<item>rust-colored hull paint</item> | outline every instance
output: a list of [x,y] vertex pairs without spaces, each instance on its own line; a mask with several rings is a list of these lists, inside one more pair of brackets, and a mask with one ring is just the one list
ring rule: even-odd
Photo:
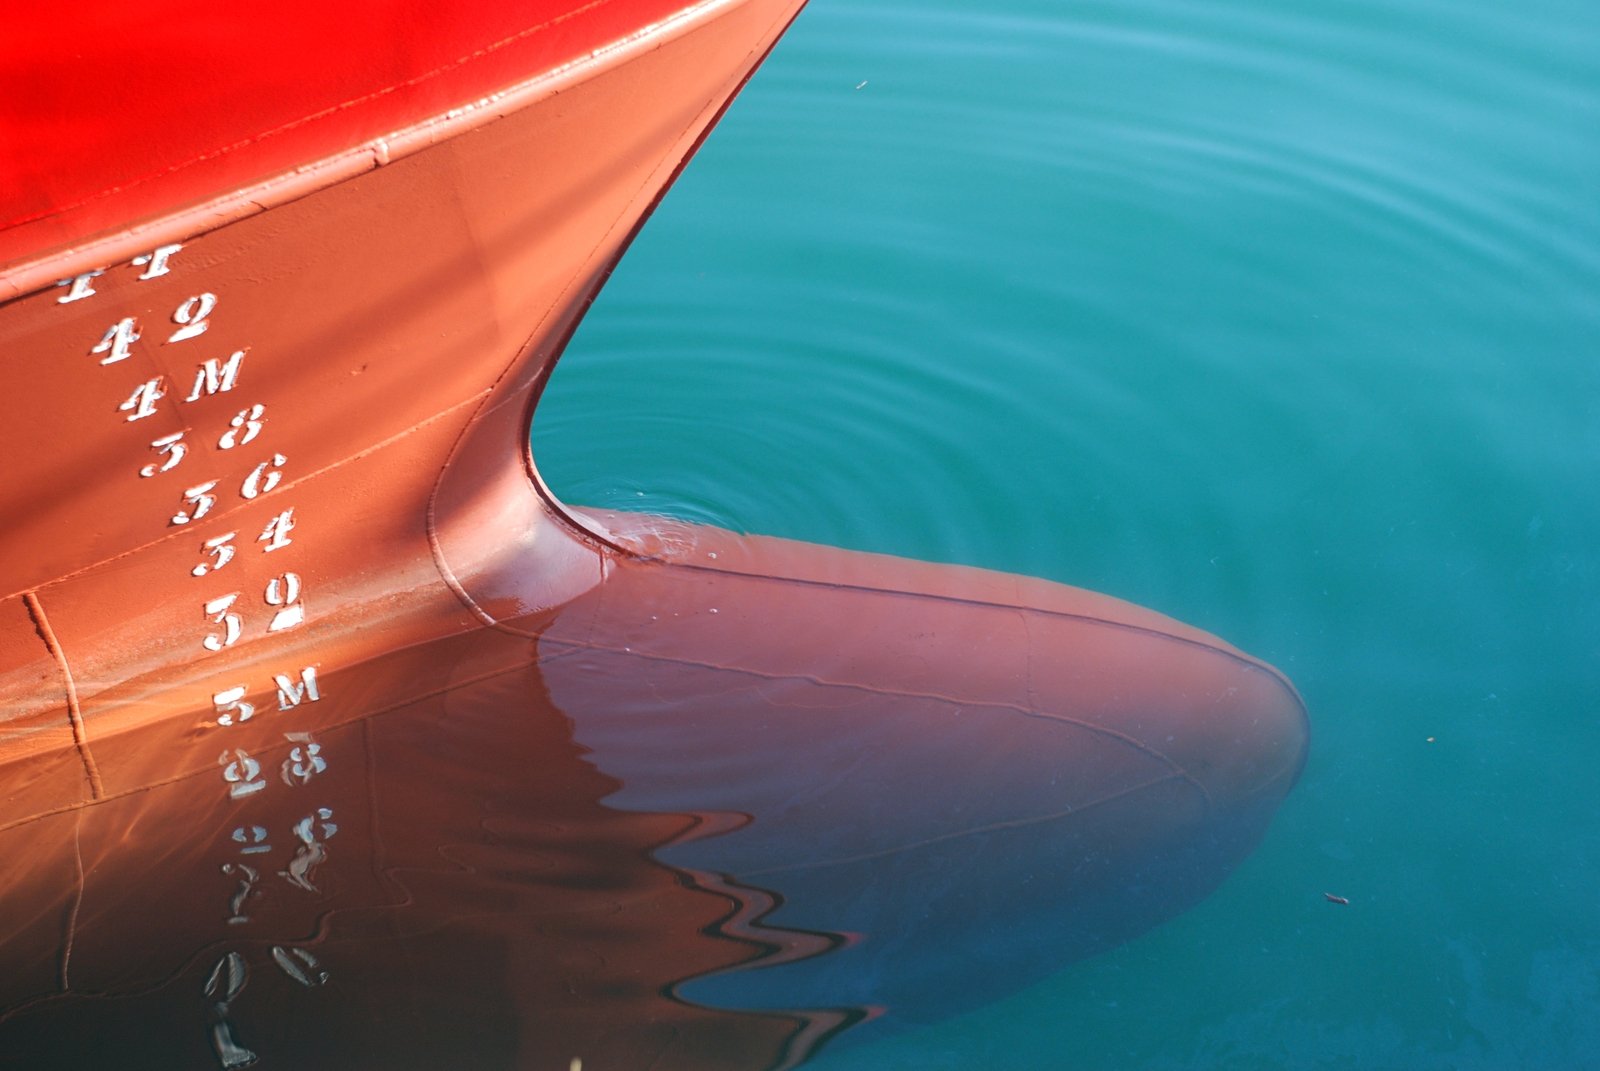
[[[655,40],[606,56],[515,110],[351,177],[197,235],[143,228],[149,248],[182,243],[154,279],[148,265],[112,264],[90,281],[92,295],[62,303],[72,286],[48,286],[2,307],[0,353],[9,389],[0,398],[0,452],[14,460],[0,489],[5,545],[0,561],[1,761],[57,750],[64,727],[76,728],[83,761],[26,788],[43,811],[132,788],[123,773],[92,761],[101,741],[176,709],[205,709],[228,681],[266,688],[297,659],[343,666],[398,646],[562,602],[599,581],[606,565],[602,543],[559,518],[534,485],[524,442],[532,395],[628,238],[734,92],[794,13],[796,0],[704,4]],[[281,609],[267,600],[273,578],[282,605],[296,585],[304,621],[268,634]],[[92,352],[109,331],[125,321],[137,341]],[[181,339],[183,311],[206,331]],[[289,510],[280,539],[258,537]],[[234,593],[227,611],[204,608]]]
[[[800,0],[542,2],[471,18],[394,4],[288,5],[283,18],[336,23],[305,56],[278,27],[238,61],[173,66],[171,41],[141,23],[117,39],[167,75],[108,111],[92,108],[76,80],[51,106],[70,119],[43,152],[11,160],[0,239],[0,456],[0,849],[17,861],[0,884],[0,1064],[80,1068],[113,1051],[119,1067],[243,1066],[249,1053],[301,1067],[786,1068],[845,1030],[950,1014],[983,998],[968,952],[1003,989],[1131,937],[1205,895],[1253,847],[1298,774],[1307,744],[1304,706],[1282,675],[1208,634],[1114,599],[1061,585],[561,506],[541,484],[526,445],[531,410],[561,348],[649,210],[799,8]],[[44,99],[57,68],[19,61],[7,73],[21,100]],[[10,40],[31,57],[71,51],[54,27],[27,26]],[[434,18],[440,32],[410,51],[384,47],[388,31]],[[171,7],[228,42],[230,12]],[[180,122],[219,78],[235,105]],[[6,112],[0,135],[40,140],[26,112]]]

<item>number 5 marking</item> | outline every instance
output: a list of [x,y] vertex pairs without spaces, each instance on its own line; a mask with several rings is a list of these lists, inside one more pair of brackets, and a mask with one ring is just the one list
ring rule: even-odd
[[240,637],[242,630],[242,619],[236,614],[228,611],[238,597],[237,592],[211,600],[204,605],[207,617],[223,627],[221,633],[213,633],[206,636],[202,642],[205,648],[212,651],[219,651],[236,643]]

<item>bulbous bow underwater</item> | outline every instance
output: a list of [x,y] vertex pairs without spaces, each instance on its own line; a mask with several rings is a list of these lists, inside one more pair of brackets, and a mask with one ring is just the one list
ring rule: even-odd
[[540,631],[544,683],[592,763],[621,783],[607,804],[630,810],[695,816],[696,827],[653,854],[706,888],[738,889],[767,907],[756,922],[776,947],[770,958],[688,981],[674,992],[700,1004],[731,1009],[838,1008],[872,1020],[857,1036],[966,1011],[1139,934],[1206,897],[1257,843],[1305,762],[1308,722],[1299,696],[1279,672],[1205,633],[1117,599],[1041,580],[897,559],[616,513],[594,518],[617,543],[643,551]]
[[[89,122],[56,152],[72,169],[14,165],[25,194],[0,227],[0,455],[12,459],[0,500],[0,852],[0,1065],[30,1068],[551,1068],[752,1069],[797,1066],[823,1046],[962,1012],[1136,936],[1206,897],[1257,844],[1305,761],[1306,710],[1282,674],[1206,633],[1110,597],[1049,582],[562,505],[541,482],[527,444],[533,409],[561,349],[645,217],[799,8],[801,0],[545,0],[497,15],[457,11],[447,33],[425,34],[377,0],[336,10],[297,0],[279,32],[252,36],[249,12],[212,4],[216,49],[188,89],[228,80],[239,101],[204,129],[177,124],[190,98],[158,87],[126,105],[170,139],[140,140],[128,124]],[[302,67],[294,27],[322,17],[345,21],[339,77],[273,80]],[[78,85],[86,58],[60,28],[10,44],[38,53],[29,77]],[[145,178],[89,173],[134,154]],[[13,125],[21,144],[49,133],[26,116]]]
[[1206,634],[1120,600],[1038,580],[755,537],[638,514],[573,514],[602,538],[601,580],[564,602],[315,675],[276,681],[218,761],[210,711],[103,740],[94,752],[104,778],[137,778],[139,788],[13,825],[0,834],[9,857],[31,861],[8,876],[0,944],[8,961],[0,1034],[29,1067],[76,1067],[115,1046],[126,1066],[206,1066],[268,1055],[300,1066],[519,1066],[754,1068],[794,1066],[831,1039],[861,1040],[970,1009],[1135,936],[1204,898],[1257,843],[1302,766],[1307,742],[1304,707],[1280,673]]

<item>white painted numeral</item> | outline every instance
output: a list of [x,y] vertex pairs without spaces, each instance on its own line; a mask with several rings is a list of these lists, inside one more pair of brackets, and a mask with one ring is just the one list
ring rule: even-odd
[[294,509],[290,508],[277,515],[265,527],[256,541],[266,543],[262,553],[271,552],[286,547],[293,542],[289,535],[296,525],[293,519]]
[[236,749],[222,753],[218,761],[223,768],[224,780],[230,785],[229,794],[231,799],[239,799],[257,792],[266,787],[266,782],[260,779],[261,768],[258,762],[241,749]]
[[235,550],[232,541],[238,533],[231,532],[204,541],[202,554],[211,554],[214,560],[209,562],[201,561],[191,571],[191,576],[202,577],[223,567],[234,558]]
[[156,411],[155,402],[166,395],[162,387],[164,377],[157,376],[136,388],[126,401],[118,405],[118,410],[131,413],[125,420],[129,422],[155,415]]
[[193,402],[204,396],[231,391],[236,385],[245,350],[237,350],[226,359],[210,358],[203,362],[197,370],[193,388],[184,401]]
[[138,280],[147,280],[168,274],[170,270],[168,259],[183,248],[181,244],[170,244],[158,247],[150,253],[134,257],[131,262],[134,266],[147,266],[145,271],[138,276]]
[[180,431],[151,441],[150,447],[163,457],[159,464],[153,462],[142,467],[139,471],[141,477],[148,478],[175,468],[183,459],[187,452],[187,447],[182,441],[185,433]]
[[230,429],[223,433],[218,442],[219,449],[228,450],[238,446],[247,444],[254,440],[261,432],[264,421],[264,405],[256,404],[234,416],[230,422]]
[[187,489],[184,494],[184,499],[189,505],[189,509],[181,510],[174,514],[170,521],[171,525],[183,525],[188,524],[207,515],[216,503],[216,496],[210,493],[215,488],[217,481],[209,481]]
[[69,286],[69,292],[57,299],[57,304],[64,304],[85,299],[92,296],[96,293],[92,284],[93,280],[103,274],[103,270],[94,270],[68,279],[57,280],[56,286]]
[[279,470],[286,462],[286,456],[275,453],[271,459],[258,465],[245,479],[241,488],[241,495],[247,499],[253,499],[274,489],[281,482],[282,475]]
[[90,349],[91,354],[108,354],[98,362],[103,366],[119,362],[129,357],[131,344],[141,337],[138,331],[135,318],[129,316],[119,321],[108,329],[100,342]]
[[310,702],[319,701],[321,697],[318,689],[315,666],[302,668],[298,684],[289,675],[274,675],[274,681],[277,687],[278,706],[280,710],[289,710],[304,701]]
[[255,711],[255,706],[243,700],[246,693],[246,685],[239,685],[214,694],[213,699],[214,709],[217,714],[217,724],[224,727],[249,721]]
[[219,651],[234,644],[239,640],[242,630],[242,620],[238,614],[229,611],[237,597],[237,592],[211,600],[205,604],[205,613],[209,619],[222,627],[221,632],[207,635],[202,642],[205,648],[212,651]]
[[305,614],[304,605],[299,601],[302,587],[301,580],[297,573],[289,572],[268,581],[265,591],[265,600],[271,606],[282,607],[274,616],[268,627],[268,633],[280,631],[302,624]]
[[205,332],[209,328],[208,318],[216,307],[217,299],[214,294],[208,292],[190,297],[173,313],[172,320],[181,327],[168,338],[168,343],[180,341],[195,337]]

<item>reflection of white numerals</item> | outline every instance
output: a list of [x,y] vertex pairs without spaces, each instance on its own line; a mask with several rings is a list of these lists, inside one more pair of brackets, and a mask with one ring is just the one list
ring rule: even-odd
[[184,497],[190,508],[181,510],[174,514],[169,522],[173,525],[184,525],[199,519],[209,513],[216,502],[216,496],[210,493],[215,487],[217,481],[208,481],[185,490]]
[[237,799],[250,795],[266,787],[265,781],[261,780],[261,771],[260,764],[241,749],[223,752],[219,759],[219,763],[223,768],[224,780],[230,785],[229,792],[230,798]]
[[191,570],[191,576],[202,577],[223,567],[234,557],[235,551],[232,542],[237,532],[230,532],[204,541],[203,546],[203,553],[213,555],[213,560],[209,562],[202,561]]
[[209,328],[208,318],[216,307],[217,299],[213,293],[204,293],[188,298],[174,313],[171,319],[181,327],[169,337],[168,342],[176,342],[195,337],[205,332]]
[[268,632],[276,632],[302,624],[305,615],[304,606],[299,600],[301,593],[301,579],[297,573],[289,572],[269,580],[265,590],[265,600],[270,606],[280,607],[268,627]]
[[175,468],[182,460],[187,452],[187,447],[182,441],[185,433],[180,431],[153,440],[149,446],[161,455],[161,461],[147,464],[139,470],[141,477],[148,478]]
[[248,968],[242,955],[236,951],[229,951],[218,961],[205,985],[204,994],[210,1000],[213,1017],[210,1032],[213,1048],[221,1067],[226,1071],[247,1067],[257,1062],[257,1054],[238,1044],[233,1035],[231,1023],[227,1019],[231,1003],[238,997],[248,980]]
[[[225,875],[236,875],[239,879],[239,887],[230,899],[230,915],[226,920],[228,924],[235,925],[251,921],[243,912],[248,900],[255,891],[255,886],[259,881],[259,871],[247,864],[230,862],[221,865],[221,872]],[[262,827],[252,827],[264,833]],[[235,830],[236,839],[240,830]]]
[[228,450],[240,445],[245,445],[252,441],[260,434],[264,420],[264,405],[256,404],[232,417],[229,430],[223,433],[218,443],[219,449]]
[[256,466],[245,479],[241,488],[241,495],[247,499],[253,499],[274,489],[282,479],[281,467],[286,463],[286,457],[281,454],[274,454],[271,459]]
[[287,870],[279,872],[290,884],[310,892],[319,892],[314,883],[316,868],[328,858],[325,842],[338,832],[338,825],[331,821],[334,812],[329,807],[318,807],[314,813],[305,817],[293,827],[295,835],[301,842]]
[[135,318],[127,317],[112,325],[106,332],[101,341],[90,350],[91,354],[107,354],[100,361],[100,365],[109,365],[129,358],[131,344],[140,338]]
[[257,825],[235,827],[230,837],[239,846],[239,855],[268,854],[272,849],[268,839],[268,832],[264,827]]
[[270,951],[275,962],[286,975],[303,986],[310,988],[325,984],[329,978],[329,972],[321,967],[320,961],[311,953],[305,949],[276,946]]
[[247,721],[253,716],[255,709],[253,705],[243,700],[247,690],[245,685],[239,685],[213,694],[213,706],[217,715],[217,724],[224,727]]
[[221,631],[208,634],[202,642],[205,648],[212,651],[219,651],[236,643],[240,637],[242,629],[242,621],[239,615],[229,611],[238,596],[237,592],[211,600],[205,604],[205,612],[208,618],[222,627]]
[[307,784],[313,777],[327,770],[327,761],[322,757],[320,744],[316,743],[309,733],[299,732],[283,734],[293,745],[288,756],[281,765],[280,774],[284,783],[291,786]]

